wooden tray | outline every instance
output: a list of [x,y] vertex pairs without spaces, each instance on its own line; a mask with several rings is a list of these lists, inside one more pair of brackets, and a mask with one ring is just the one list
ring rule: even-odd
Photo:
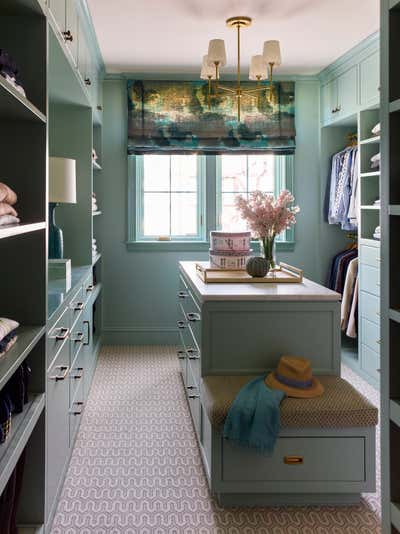
[[212,268],[210,268],[209,263],[199,262],[196,265],[196,271],[199,277],[206,283],[284,283],[302,283],[303,279],[303,272],[302,270],[284,263],[280,263],[279,268],[270,272],[264,277],[252,277],[244,270],[227,270]]

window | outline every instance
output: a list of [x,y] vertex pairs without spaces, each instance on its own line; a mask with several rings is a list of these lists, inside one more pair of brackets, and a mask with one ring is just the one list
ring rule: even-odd
[[[211,156],[189,155],[140,155],[129,157],[130,170],[129,191],[128,245],[133,249],[206,250],[210,247],[207,242],[209,231],[217,228],[228,231],[238,231],[246,229],[246,224],[240,218],[234,204],[235,197],[239,194],[247,196],[256,189],[276,195],[283,189],[293,190],[293,165],[294,157],[290,155],[281,156],[253,154],[255,155],[231,155]],[[294,231],[293,227],[278,237],[281,247],[290,248],[294,242]]]
[[145,155],[136,157],[136,191],[137,195],[136,216],[136,240],[141,241],[165,240],[194,241],[204,239],[204,207],[203,196],[204,182],[204,158],[196,155]]
[[[220,229],[226,231],[240,231],[247,230],[247,225],[241,218],[235,206],[235,198],[239,195],[248,197],[251,192],[257,190],[277,196],[285,188],[292,190],[292,174],[293,156],[256,155],[222,155],[217,158],[217,222]],[[293,241],[293,230],[289,230],[279,237],[279,241]]]

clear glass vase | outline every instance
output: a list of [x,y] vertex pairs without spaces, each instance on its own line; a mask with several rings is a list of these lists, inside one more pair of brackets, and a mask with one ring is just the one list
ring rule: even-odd
[[261,249],[263,253],[265,258],[268,262],[269,266],[269,270],[273,270],[277,268],[276,249],[275,236],[273,237],[265,237],[261,239]]

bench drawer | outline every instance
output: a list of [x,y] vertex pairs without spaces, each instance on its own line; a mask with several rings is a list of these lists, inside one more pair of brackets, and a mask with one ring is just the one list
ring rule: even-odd
[[360,305],[359,309],[362,317],[374,323],[379,324],[380,322],[380,301],[379,297],[363,291],[360,291]]
[[222,477],[224,481],[260,482],[265,481],[305,481],[312,482],[335,481],[358,482],[366,480],[364,455],[365,439],[360,437],[283,437],[278,439],[272,456],[267,457],[246,449],[233,446],[226,441],[223,441],[222,472]]

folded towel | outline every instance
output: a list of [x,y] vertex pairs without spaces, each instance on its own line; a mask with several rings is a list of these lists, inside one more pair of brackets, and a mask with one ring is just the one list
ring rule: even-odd
[[7,318],[0,318],[0,341],[11,332],[19,327],[19,323],[17,321]]
[[12,206],[5,202],[0,202],[0,216],[5,215],[11,215],[15,217],[19,216],[18,215],[16,211]]
[[10,225],[11,224],[16,224],[20,223],[20,219],[11,215],[2,215],[4,216],[0,216],[0,226]]
[[380,122],[376,124],[372,129],[373,130],[371,130],[374,135],[378,135],[380,133],[381,127]]
[[15,192],[8,186],[0,181],[0,202],[4,202],[8,204],[13,205],[17,202],[17,196]]
[[261,376],[245,385],[239,392],[232,405],[229,411],[224,425],[223,434],[224,438],[238,445],[245,447],[252,448],[261,453],[272,454],[280,429],[280,403],[285,395],[283,391],[268,388],[264,382],[265,376]]

